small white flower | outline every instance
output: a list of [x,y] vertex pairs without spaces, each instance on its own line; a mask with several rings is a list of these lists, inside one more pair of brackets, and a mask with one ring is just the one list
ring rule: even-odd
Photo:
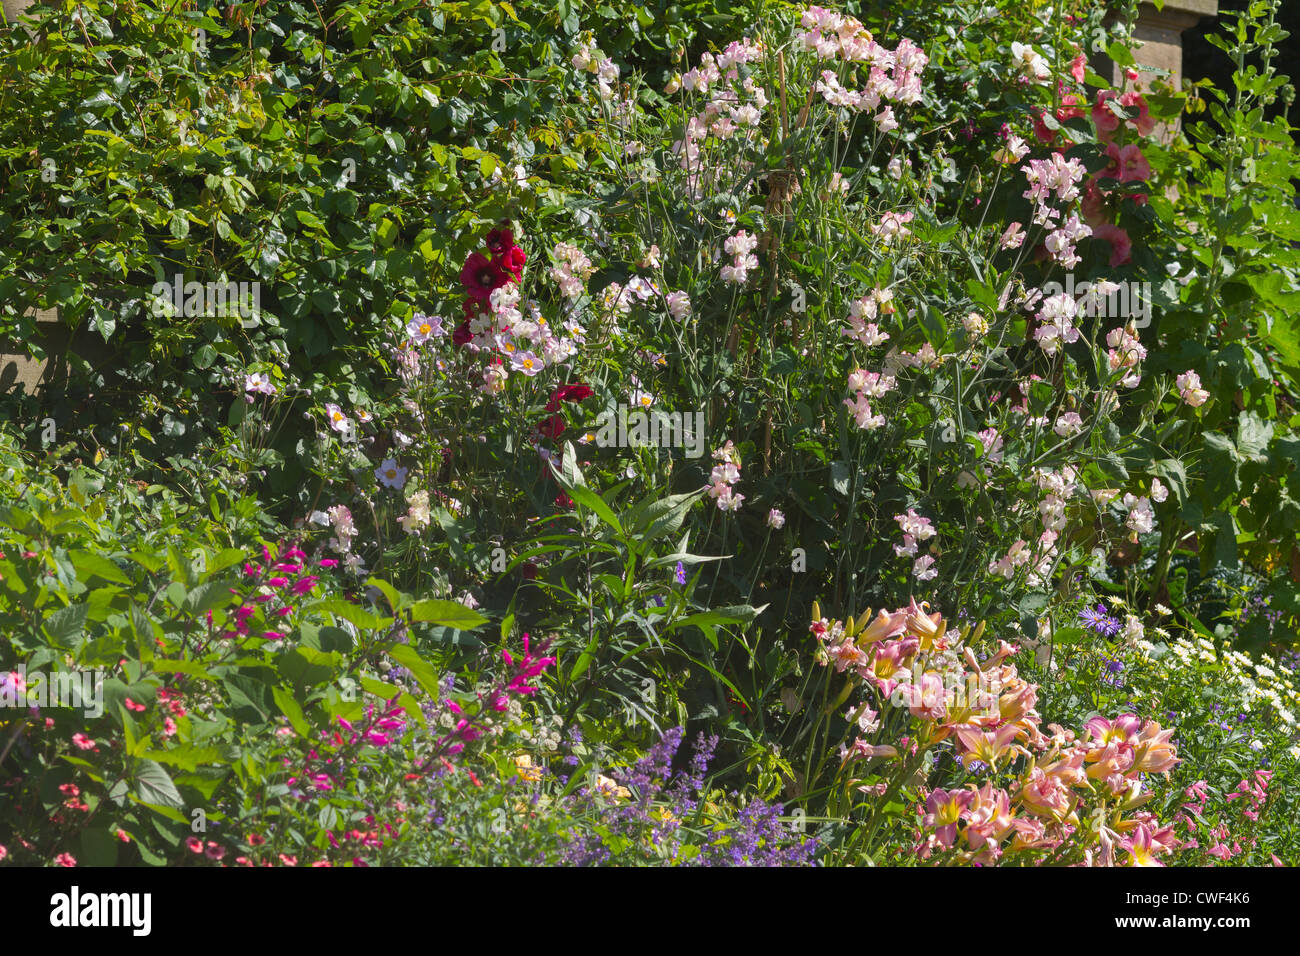
[[408,469],[398,465],[394,459],[385,459],[375,471],[377,477],[381,484],[389,488],[400,489],[405,483]]

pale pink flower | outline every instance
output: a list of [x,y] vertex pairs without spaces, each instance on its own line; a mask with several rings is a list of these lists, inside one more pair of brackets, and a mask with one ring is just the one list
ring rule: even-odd
[[1193,407],[1198,407],[1204,404],[1209,398],[1209,393],[1200,387],[1201,381],[1198,374],[1194,371],[1189,370],[1178,376],[1176,382],[1182,401]]

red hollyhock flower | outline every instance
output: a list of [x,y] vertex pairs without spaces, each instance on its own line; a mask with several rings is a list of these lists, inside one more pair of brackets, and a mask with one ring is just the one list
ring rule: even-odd
[[515,244],[512,230],[504,220],[501,226],[490,231],[486,238],[486,245],[490,253],[495,257],[501,256]]
[[461,271],[460,278],[470,299],[485,301],[489,298],[492,291],[510,282],[510,276],[502,267],[477,251],[468,257]]
[[512,246],[500,254],[494,261],[497,265],[511,273],[517,281],[521,276],[522,269],[527,260],[526,255],[520,247]]
[[572,384],[561,386],[554,391],[545,409],[550,412],[558,411],[561,401],[580,402],[594,394],[594,390],[584,384]]
[[460,324],[452,333],[452,341],[457,346],[463,346],[468,343],[474,338],[469,326],[468,318]]
[[554,439],[564,432],[566,427],[562,416],[557,413],[552,415],[545,419],[536,427],[539,434],[545,437]]

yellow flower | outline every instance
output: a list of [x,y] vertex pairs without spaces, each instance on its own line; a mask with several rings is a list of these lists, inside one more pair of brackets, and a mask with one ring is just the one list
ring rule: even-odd
[[598,775],[594,789],[599,794],[606,797],[627,799],[631,797],[631,792],[625,787],[618,784],[612,779],[603,775]]
[[521,780],[528,782],[536,782],[540,780],[542,775],[542,768],[533,764],[530,756],[526,754],[519,754],[514,759],[516,771]]

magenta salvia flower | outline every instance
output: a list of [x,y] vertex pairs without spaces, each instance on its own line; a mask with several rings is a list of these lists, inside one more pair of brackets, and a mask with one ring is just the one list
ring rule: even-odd
[[289,582],[288,578],[280,576],[269,578],[267,583],[272,587],[282,587],[288,584]]
[[291,589],[291,593],[298,595],[306,594],[313,590],[316,583],[319,579],[318,577],[309,575],[302,578],[293,584]]

